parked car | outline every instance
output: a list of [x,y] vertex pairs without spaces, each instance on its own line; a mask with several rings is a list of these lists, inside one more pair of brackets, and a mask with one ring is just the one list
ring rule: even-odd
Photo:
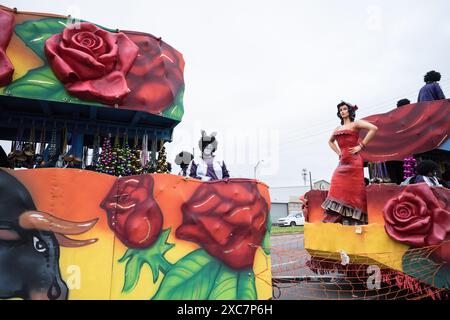
[[281,218],[277,220],[277,225],[280,226],[303,226],[305,222],[305,218],[304,217],[303,212],[296,212],[290,214],[286,217]]

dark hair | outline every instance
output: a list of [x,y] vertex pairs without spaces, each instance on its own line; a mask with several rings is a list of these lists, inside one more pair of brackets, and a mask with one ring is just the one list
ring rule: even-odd
[[207,135],[205,132],[203,135],[202,133],[202,137],[199,141],[199,147],[202,152],[203,152],[206,147],[211,144],[212,144],[213,148],[212,152],[214,152],[216,151],[218,142],[217,141],[215,137],[215,135]]
[[439,171],[439,168],[437,163],[431,160],[423,160],[417,165],[416,170],[417,174],[419,175],[426,176],[430,173],[434,173]]
[[445,163],[444,166],[445,171],[442,175],[442,179],[447,182],[449,182],[450,180],[450,165],[449,163]]
[[397,102],[397,107],[401,107],[401,106],[410,104],[411,103],[409,99],[402,99]]
[[441,75],[440,73],[433,70],[431,71],[430,71],[424,76],[424,80],[426,83],[430,83],[440,81],[441,79]]
[[189,164],[193,159],[194,158],[192,154],[186,151],[183,151],[178,154],[177,155],[175,159],[175,163],[180,166],[186,165],[190,165]]
[[350,121],[353,122],[354,122],[356,115],[356,111],[354,106],[346,102],[343,101],[337,105],[337,109],[338,109],[337,115],[341,120],[341,125],[345,124],[344,123],[344,121],[340,114],[340,107],[344,106],[344,105],[348,107]]

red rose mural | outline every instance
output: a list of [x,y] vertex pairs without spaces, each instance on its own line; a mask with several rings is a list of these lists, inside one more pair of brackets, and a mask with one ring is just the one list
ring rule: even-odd
[[100,205],[107,212],[109,225],[116,235],[124,244],[130,248],[147,248],[155,242],[160,234],[163,222],[162,212],[153,197],[153,189],[154,183],[153,178],[149,175],[145,175],[126,178],[119,178],[116,182],[107,196]]
[[14,23],[14,16],[11,14],[3,10],[0,10],[0,87],[8,85],[12,80],[13,75],[14,71],[14,67],[9,59],[6,54],[6,50],[11,39]]
[[132,107],[129,109],[140,109],[148,112],[155,113],[161,112],[168,107],[174,102],[176,96],[184,84],[183,76],[184,62],[182,55],[173,48],[161,40],[150,35],[135,32],[125,31],[127,35],[139,48],[139,52],[135,62],[126,77],[127,82],[130,88],[130,93],[123,102],[123,106]]
[[441,244],[446,238],[450,230],[450,211],[446,203],[445,199],[441,199],[439,195],[445,195],[445,193],[434,192],[426,183],[407,186],[400,195],[389,200],[383,210],[385,221],[385,230],[395,240],[409,245],[415,247],[421,247]]
[[[68,102],[78,104],[112,106],[124,109],[154,114],[180,122],[184,113],[183,101],[184,89],[184,60],[182,54],[161,39],[150,34],[134,31],[121,31],[113,32],[100,26],[87,22],[78,23],[67,26],[67,19],[62,17],[34,17],[4,10],[0,12],[0,75],[1,86],[7,86],[4,91],[12,96],[47,101]],[[13,69],[4,52],[13,31],[18,40],[32,50],[13,53],[29,57],[33,63],[24,75],[11,82]],[[17,51],[20,46],[15,45],[11,52]],[[14,25],[13,16],[19,22]]]
[[190,200],[182,205],[183,222],[176,232],[176,236],[181,239],[198,243],[211,255],[217,258],[233,269],[240,269],[252,267],[256,250],[260,246],[266,231],[266,222],[268,214],[268,204],[258,191],[257,186],[254,182],[246,181],[230,181],[226,184],[214,182],[202,184],[194,194]]
[[81,99],[97,101],[108,104],[120,103],[130,90],[126,81],[125,76],[133,64],[138,52],[138,46],[122,32],[112,33],[87,22],[82,22],[64,30],[61,34],[57,34],[49,38],[45,43],[45,54],[54,73],[65,86],[69,93]]

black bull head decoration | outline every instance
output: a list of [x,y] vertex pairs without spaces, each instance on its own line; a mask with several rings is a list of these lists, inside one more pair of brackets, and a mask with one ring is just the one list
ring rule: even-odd
[[65,235],[78,235],[90,230],[96,223],[98,219],[84,222],[76,222],[64,220],[53,216],[48,213],[37,211],[31,196],[25,187],[15,178],[6,172],[0,169],[0,299],[16,297],[26,299],[67,299],[68,289],[60,274],[59,265],[59,245],[66,247],[78,247],[94,243],[98,239],[80,240],[70,239]]

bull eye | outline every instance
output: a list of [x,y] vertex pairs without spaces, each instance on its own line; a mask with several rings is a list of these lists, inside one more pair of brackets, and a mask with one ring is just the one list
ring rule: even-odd
[[34,236],[33,239],[33,245],[35,250],[41,253],[45,252],[47,250],[47,246],[46,246],[45,242],[38,238],[39,237]]

